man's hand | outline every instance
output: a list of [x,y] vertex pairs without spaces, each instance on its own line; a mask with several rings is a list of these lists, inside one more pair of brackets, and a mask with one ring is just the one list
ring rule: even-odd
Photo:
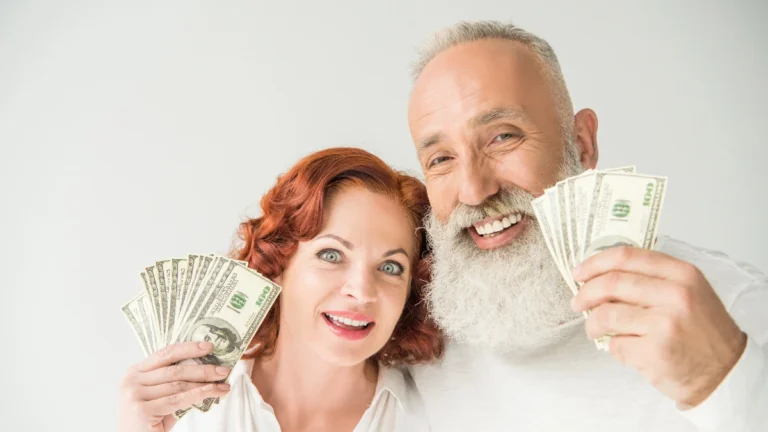
[[746,347],[746,336],[738,327],[702,273],[693,265],[656,251],[627,247],[616,247],[601,252],[584,261],[573,272],[575,280],[585,282],[571,304],[577,312],[593,309],[586,323],[587,335],[593,339],[609,333],[614,335],[610,341],[610,352],[618,360],[637,369],[647,381],[667,396],[683,405],[696,406],[707,398],[718,386],[737,362]]

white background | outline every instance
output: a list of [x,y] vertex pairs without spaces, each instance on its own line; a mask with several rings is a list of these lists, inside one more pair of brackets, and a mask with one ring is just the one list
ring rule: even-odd
[[768,271],[766,211],[768,111],[766,1],[517,1],[501,0],[260,2],[230,1],[24,1],[0,0],[0,316],[3,387],[0,391],[0,430],[65,430],[100,431],[116,429],[117,384],[126,368],[141,358],[140,349],[118,308],[141,290],[137,272],[157,259],[195,252],[226,253],[240,220],[257,214],[259,197],[289,165],[310,151],[329,146],[362,146],[397,167],[418,172],[407,127],[408,66],[415,58],[413,48],[432,31],[460,19],[508,19],[550,40],[558,53],[577,109],[589,106],[598,112],[601,167],[636,164],[641,172],[668,175],[670,183],[660,231],[699,245],[720,250]]

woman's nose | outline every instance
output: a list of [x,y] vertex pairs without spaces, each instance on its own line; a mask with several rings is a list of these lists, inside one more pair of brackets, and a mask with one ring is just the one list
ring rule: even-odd
[[361,269],[358,269],[350,272],[341,291],[343,295],[352,297],[361,302],[366,303],[371,303],[377,300],[375,284],[372,277],[368,272]]

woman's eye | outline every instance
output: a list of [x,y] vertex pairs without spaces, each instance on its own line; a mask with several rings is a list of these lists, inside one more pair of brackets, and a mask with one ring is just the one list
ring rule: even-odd
[[337,250],[331,249],[325,249],[321,251],[316,255],[321,259],[333,263],[340,262],[342,258],[341,252]]
[[402,274],[404,270],[402,266],[398,263],[389,261],[381,265],[380,270],[388,274],[397,276]]

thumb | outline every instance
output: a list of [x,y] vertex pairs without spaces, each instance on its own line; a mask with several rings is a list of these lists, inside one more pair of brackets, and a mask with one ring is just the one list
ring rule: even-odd
[[[157,429],[158,432],[170,432],[177,422],[177,420],[174,415],[168,415],[163,418],[162,422],[157,425],[158,427],[162,426],[162,428],[161,429]],[[155,431],[153,428],[153,432]]]

